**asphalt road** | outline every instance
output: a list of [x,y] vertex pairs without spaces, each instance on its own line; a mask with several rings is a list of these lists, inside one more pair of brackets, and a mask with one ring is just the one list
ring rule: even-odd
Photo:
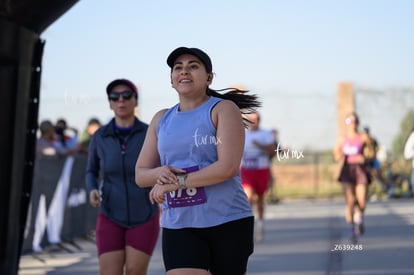
[[[343,218],[345,205],[342,200],[320,201],[298,201],[284,202],[267,206],[265,226],[266,231],[264,240],[255,244],[255,250],[249,261],[248,275],[312,275],[316,274],[377,275],[387,274],[394,275],[414,275],[414,199],[397,199],[384,201],[370,202],[367,207],[365,222],[366,226],[366,233],[358,239],[357,243],[350,241],[350,231]],[[19,275],[94,275],[99,274],[94,242],[79,240],[75,242],[80,249],[68,244],[63,244],[73,252],[62,251],[37,255],[25,255],[21,257]],[[156,250],[150,264],[148,275],[154,275],[165,274],[162,263],[160,242],[158,242]]]

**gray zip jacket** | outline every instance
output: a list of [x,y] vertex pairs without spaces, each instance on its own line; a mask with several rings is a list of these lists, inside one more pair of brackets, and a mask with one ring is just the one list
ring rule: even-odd
[[100,211],[107,217],[119,225],[126,228],[130,228],[144,223],[151,219],[158,210],[158,204],[150,204],[149,197],[150,188],[141,188],[135,184],[135,165],[143,144],[145,138],[148,125],[136,119],[131,132],[123,142],[118,136],[114,126],[115,122],[113,118],[109,123],[96,131],[92,138],[90,143],[86,173],[86,185],[88,193],[94,189],[99,189],[101,193],[101,202]]

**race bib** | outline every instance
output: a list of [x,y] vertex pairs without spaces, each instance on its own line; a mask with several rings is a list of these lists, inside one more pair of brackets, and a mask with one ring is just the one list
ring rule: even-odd
[[[199,187],[195,188],[179,189],[178,190],[170,192],[166,195],[168,207],[176,208],[177,207],[182,207],[198,205],[203,204],[207,202],[207,198],[204,187]],[[182,169],[189,173],[199,170],[198,166],[194,166]]]
[[344,145],[343,149],[343,153],[346,155],[357,155],[359,151],[359,147],[356,145],[351,145],[345,144],[347,145]]
[[242,164],[243,168],[248,169],[257,169],[259,166],[259,160],[260,159],[251,157],[249,158],[244,158]]

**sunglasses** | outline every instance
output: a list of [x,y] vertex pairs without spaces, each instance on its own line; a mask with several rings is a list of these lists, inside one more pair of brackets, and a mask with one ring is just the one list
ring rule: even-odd
[[114,101],[118,101],[120,98],[122,96],[124,100],[128,100],[131,99],[134,94],[134,92],[133,91],[125,90],[126,91],[118,92],[113,92],[109,93],[108,98],[109,100]]
[[356,122],[356,120],[352,118],[346,118],[345,121],[346,124],[348,125],[352,124]]

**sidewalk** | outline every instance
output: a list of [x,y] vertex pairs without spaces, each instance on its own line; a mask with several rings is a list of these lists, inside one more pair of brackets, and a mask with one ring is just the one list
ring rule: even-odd
[[[255,245],[255,251],[250,260],[248,268],[248,275],[292,275],[349,274],[380,275],[384,274],[401,275],[414,274],[414,199],[398,199],[379,202],[370,202],[367,207],[366,223],[366,234],[359,239],[358,248],[349,241],[349,230],[343,219],[344,207],[343,201],[318,201],[284,202],[266,207],[266,232],[265,239]],[[37,255],[43,262],[30,255],[21,256],[19,275],[93,275],[98,274],[98,264],[94,243],[84,240],[76,242],[83,249],[80,251],[71,246],[74,253],[62,252],[48,254]],[[148,275],[156,275],[165,274],[162,263],[160,242],[158,242],[155,252],[150,264]]]

